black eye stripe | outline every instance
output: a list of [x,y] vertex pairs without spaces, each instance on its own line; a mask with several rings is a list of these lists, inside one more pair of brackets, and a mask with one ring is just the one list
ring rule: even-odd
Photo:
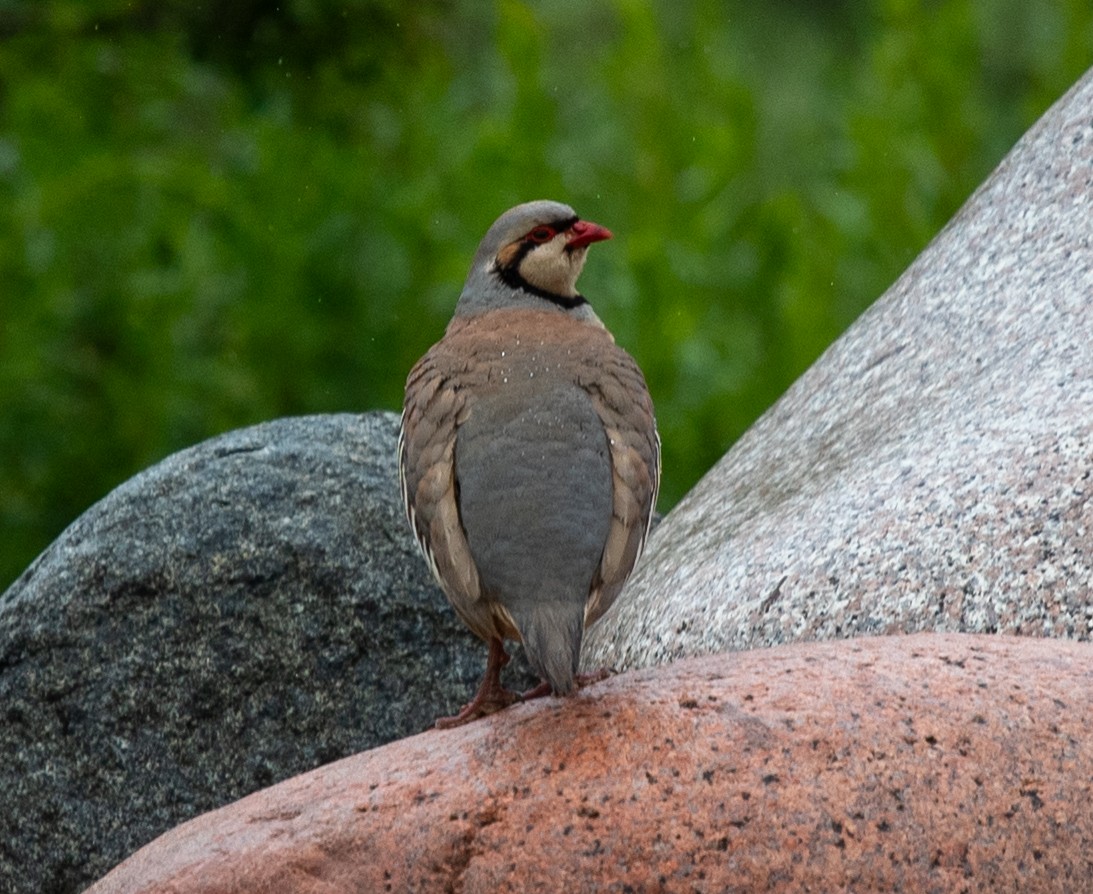
[[[576,216],[549,222],[542,223],[537,225],[530,230],[525,237],[525,241],[530,241],[535,244],[547,241],[559,233],[566,231],[580,219]],[[545,238],[536,240],[530,237],[541,230],[550,231],[550,235]]]
[[507,264],[498,264],[498,267],[516,270],[528,253],[542,243],[534,241],[529,238],[532,232],[541,228],[548,228],[554,231],[554,234],[564,232],[579,220],[576,215],[568,218],[560,219],[553,222],[537,224],[523,238],[519,240],[517,250],[509,259]]

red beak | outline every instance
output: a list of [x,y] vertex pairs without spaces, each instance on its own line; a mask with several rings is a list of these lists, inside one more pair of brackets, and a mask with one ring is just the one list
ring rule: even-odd
[[572,250],[584,247],[592,243],[612,238],[612,233],[604,227],[588,221],[579,220],[569,228],[570,236],[566,245],[567,250]]

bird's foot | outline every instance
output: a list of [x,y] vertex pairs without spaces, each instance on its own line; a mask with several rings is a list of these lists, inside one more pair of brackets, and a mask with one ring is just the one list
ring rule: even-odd
[[614,673],[610,668],[599,668],[588,673],[576,675],[576,683],[579,688],[597,683],[607,679]]
[[501,670],[510,660],[500,639],[492,639],[489,644],[489,652],[486,670],[475,697],[454,716],[438,718],[434,726],[439,729],[453,728],[504,709],[520,699],[520,695],[504,688],[500,679]]
[[[601,681],[611,676],[612,672],[606,668],[601,668],[589,673],[576,675],[574,679],[576,688],[581,688]],[[520,694],[520,701],[528,701],[551,694],[552,688],[548,682],[544,681],[538,685]]]
[[538,685],[521,693],[519,697],[521,701],[527,701],[545,696],[551,694],[552,690],[551,686],[547,681],[543,681]]
[[450,729],[502,710],[520,700],[521,696],[517,693],[499,686],[495,689],[485,692],[481,689],[470,702],[463,707],[458,714],[447,717],[438,718],[435,723],[436,729]]

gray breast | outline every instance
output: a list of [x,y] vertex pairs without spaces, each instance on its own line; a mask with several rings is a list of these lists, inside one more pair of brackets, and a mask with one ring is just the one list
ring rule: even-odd
[[530,379],[510,382],[498,391],[478,400],[457,434],[455,457],[461,518],[485,594],[505,606],[518,621],[544,600],[568,605],[583,627],[583,609],[604,548],[612,510],[612,478],[608,444],[602,423],[585,391],[571,382],[546,382]]

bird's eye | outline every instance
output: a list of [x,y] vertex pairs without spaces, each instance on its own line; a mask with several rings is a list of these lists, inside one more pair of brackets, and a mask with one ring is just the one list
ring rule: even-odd
[[541,226],[535,228],[529,232],[526,238],[532,242],[540,244],[550,241],[556,235],[555,230],[548,226]]

